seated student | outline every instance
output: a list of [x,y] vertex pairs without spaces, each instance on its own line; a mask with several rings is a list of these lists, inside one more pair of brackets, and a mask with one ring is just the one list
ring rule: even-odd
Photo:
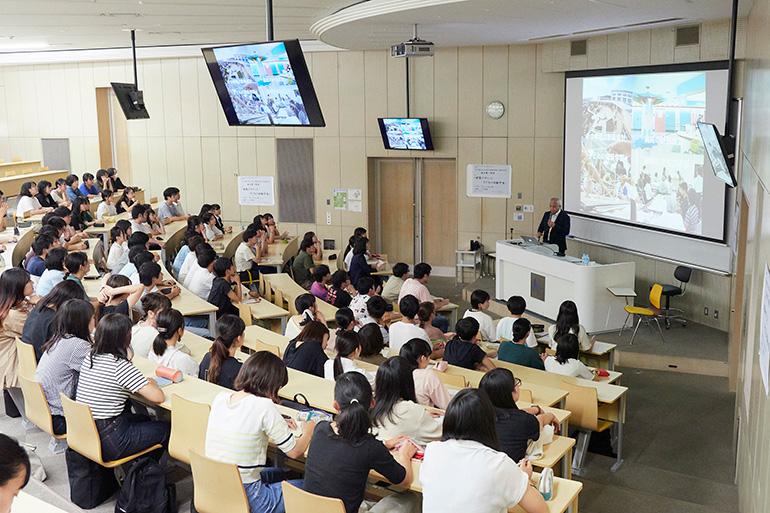
[[99,169],[96,174],[95,186],[100,193],[102,193],[107,190],[114,191],[109,175],[105,169]]
[[188,227],[183,237],[183,243],[177,252],[173,262],[173,271],[175,276],[179,277],[182,266],[187,256],[190,252],[194,250],[194,246],[191,248],[191,243],[195,238],[195,246],[204,240],[202,236],[197,231],[191,230]]
[[128,244],[129,248],[128,253],[128,263],[121,268],[119,274],[130,278],[132,276],[137,272],[137,267],[135,261],[138,256],[145,253],[149,253],[146,247],[146,244],[141,244],[138,236],[144,236],[146,239],[146,234],[140,234],[133,234],[129,239]]
[[156,214],[154,209],[149,205],[144,205],[146,209],[147,213],[147,224],[150,228],[152,237],[156,237],[160,240],[159,236],[166,234],[164,225],[159,219]]
[[224,315],[217,320],[216,327],[217,337],[214,341],[209,352],[205,354],[198,368],[198,378],[227,388],[234,389],[234,383],[242,365],[235,355],[242,346],[245,338],[245,322],[236,315]]
[[[507,301],[506,305],[510,315],[501,319],[497,326],[497,336],[499,340],[513,340],[513,326],[516,320],[521,319],[526,309],[526,302],[524,298],[520,296],[511,296]],[[526,346],[532,348],[537,347],[538,343],[533,330],[531,330],[526,340]]]
[[357,332],[360,338],[362,350],[359,359],[362,361],[376,365],[380,365],[387,358],[382,353],[386,347],[383,339],[381,329],[376,325],[371,323],[361,327]]
[[126,232],[120,227],[116,225],[110,229],[110,237],[111,243],[108,254],[107,263],[107,267],[114,273],[120,273],[122,269],[128,262],[128,256],[129,250]]
[[498,352],[498,360],[529,367],[540,370],[545,370],[543,361],[546,355],[545,353],[539,354],[534,348],[528,347],[525,343],[531,332],[531,325],[528,319],[522,318],[516,320],[513,325],[512,335],[513,341],[503,340],[500,345]]
[[156,327],[158,334],[153,342],[152,349],[148,356],[149,360],[174,370],[178,370],[187,375],[198,376],[198,364],[191,356],[181,351],[176,347],[184,333],[185,329],[183,316],[179,311],[172,308],[161,312],[156,319]]
[[515,378],[510,370],[503,368],[496,368],[484,375],[480,381],[478,388],[487,393],[496,411],[496,430],[501,446],[501,450],[509,456],[514,462],[518,462],[525,458],[528,442],[538,440],[542,430],[546,425],[550,425],[558,432],[559,424],[554,415],[543,411],[537,404],[525,409],[519,409],[516,403],[519,399],[520,379]]
[[353,257],[352,251],[354,248],[357,241],[360,237],[366,237],[367,233],[366,229],[362,227],[359,227],[354,230],[354,234],[349,238],[348,245],[345,249],[343,255],[345,271],[349,271],[351,262]]
[[95,327],[94,308],[91,303],[78,299],[70,299],[63,303],[57,312],[54,321],[55,328],[52,337],[41,349],[43,353],[36,370],[34,378],[41,384],[51,412],[54,433],[58,435],[66,433],[66,424],[60,396],[60,392],[69,398],[74,399],[79,374],[83,361],[91,349],[91,333]]
[[399,356],[395,356],[388,359],[379,366],[376,376],[375,388],[376,392],[375,403],[372,413],[374,435],[381,439],[388,439],[400,435],[404,435],[421,445],[441,438],[441,423],[429,412],[417,403],[414,381],[411,368],[405,359]]
[[319,264],[314,267],[313,276],[314,281],[310,289],[311,293],[322,301],[326,301],[328,293],[328,285],[331,280],[331,275],[329,267],[324,264]]
[[103,200],[97,207],[97,220],[101,220],[109,216],[113,216],[117,215],[116,205],[113,202],[114,195],[113,191],[108,189],[101,193]]
[[83,182],[80,184],[79,189],[83,196],[90,198],[94,198],[100,196],[100,191],[94,186],[95,178],[93,174],[89,173],[85,173],[83,176]]
[[214,215],[208,212],[201,216],[201,219],[204,224],[206,237],[207,240],[210,241],[220,240],[224,238],[224,234],[216,225],[216,219]]
[[[95,222],[89,211],[90,206],[90,202],[87,197],[80,196],[73,200],[72,207],[70,224],[78,233],[82,233],[87,228],[93,225]],[[87,236],[91,235],[83,234]]]
[[212,204],[210,212],[214,215],[216,227],[221,231],[226,234],[232,232],[232,226],[225,226],[221,218],[221,206],[218,204]]
[[276,272],[274,267],[259,265],[262,257],[268,253],[267,240],[262,230],[249,226],[242,236],[243,240],[237,248],[233,259],[235,263],[236,269],[242,281],[250,281],[258,278],[260,272],[264,274]]
[[[243,365],[235,382],[235,392],[227,391],[217,394],[211,406],[205,440],[205,456],[215,460],[237,465],[251,512],[284,512],[281,482],[265,483],[259,472],[266,470],[268,443],[272,441],[288,458],[297,458],[303,455],[310,442],[316,423],[312,421],[299,423],[303,434],[298,439],[292,434],[290,426],[295,427],[294,420],[284,420],[275,404],[279,403],[278,391],[288,383],[288,373],[280,358],[270,352],[262,351],[251,355]],[[288,482],[302,489],[302,480]]]
[[412,339],[401,347],[399,355],[405,359],[411,368],[415,386],[416,399],[418,404],[437,408],[445,410],[452,397],[435,371],[428,369],[432,347],[422,339]]
[[112,185],[113,190],[118,191],[123,190],[127,188],[123,183],[118,176],[118,172],[116,168],[111,167],[107,169],[107,173],[110,178]]
[[45,215],[42,221],[43,225],[39,233],[42,233],[50,228],[51,234],[58,241],[60,246],[64,248],[68,251],[75,251],[88,249],[87,244],[81,242],[81,238],[72,228],[65,219],[60,218],[53,212]]
[[77,197],[82,197],[84,196],[79,187],[79,179],[77,175],[71,174],[66,177],[65,180],[66,186],[67,186],[65,191],[67,196],[70,200],[74,202]]
[[6,512],[22,510],[22,507],[12,508],[14,498],[18,496],[21,490],[28,484],[31,474],[31,467],[30,460],[25,448],[20,445],[15,439],[4,434],[0,433],[0,511]]
[[165,242],[155,238],[153,236],[151,227],[147,224],[148,214],[148,210],[144,205],[138,204],[131,209],[131,227],[134,233],[144,233],[148,235],[150,244],[155,244],[165,249]]
[[381,278],[372,274],[386,265],[382,262],[375,266],[367,263],[367,255],[369,251],[369,240],[365,237],[360,237],[357,241],[355,246],[352,251],[353,255],[350,266],[349,273],[351,279],[351,283],[356,287],[359,280],[364,277],[369,277],[374,280],[377,290],[381,290]]
[[203,251],[197,258],[198,268],[194,269],[187,277],[187,288],[194,294],[202,299],[207,300],[211,291],[213,281],[216,276],[213,271],[213,266],[218,257],[216,253],[213,249],[210,251]]
[[43,207],[35,196],[38,194],[38,189],[35,182],[26,182],[22,184],[16,206],[16,218],[22,220],[23,220],[25,212],[33,215],[44,214],[52,211],[53,207]]
[[[156,262],[144,262],[139,269],[139,283],[144,287],[143,296],[152,292],[159,292],[170,299],[173,299],[181,293],[181,289],[171,280],[164,280],[161,266]],[[164,287],[159,290],[157,288]]]
[[46,268],[45,262],[45,258],[50,249],[53,249],[54,244],[54,240],[50,235],[41,234],[34,240],[31,246],[34,256],[27,262],[26,269],[32,276],[41,277]]
[[327,321],[321,312],[317,310],[316,298],[311,294],[307,293],[296,297],[294,302],[296,310],[300,313],[289,318],[284,335],[288,338],[294,338],[301,332],[308,322],[313,321],[318,321],[327,326]]
[[[435,327],[432,323],[436,316],[435,308],[435,304],[432,300],[431,302],[424,302],[420,303],[417,317],[419,320],[419,326],[424,329],[433,343],[440,342],[444,344],[455,335],[452,333],[443,333],[439,328]],[[440,346],[443,350],[443,345]]]
[[[147,416],[130,413],[125,404],[131,394],[137,394],[150,403],[159,404],[165,400],[164,393],[152,378],[147,378],[129,361],[129,347],[131,339],[131,322],[128,317],[118,314],[109,314],[101,319],[96,329],[93,347],[81,366],[75,401],[88,405],[92,412],[102,445],[102,455],[105,461],[116,460],[146,449],[156,444],[167,445],[170,431],[170,423],[165,421],[151,421]],[[158,458],[162,455],[162,450],[151,453]]]
[[[146,251],[141,252],[134,257],[133,264],[137,269],[141,269],[142,265],[149,262],[159,262],[157,256],[150,252],[145,250]],[[136,285],[140,284],[140,278],[139,273],[140,272],[136,271],[128,277],[131,284]]]
[[414,338],[419,338],[432,345],[431,341],[424,329],[419,326],[419,322],[415,318],[419,310],[419,301],[413,296],[409,295],[402,298],[399,303],[399,308],[403,317],[402,320],[391,324],[389,330],[390,348],[395,351],[400,351],[401,347],[408,341]]
[[78,242],[82,239],[81,235],[71,224],[71,210],[66,207],[59,207],[52,212],[60,218],[65,221],[65,226],[63,234],[63,237],[71,243],[74,244]]
[[283,360],[287,367],[303,372],[315,375],[319,377],[324,377],[324,365],[328,358],[325,352],[329,337],[329,331],[326,325],[316,321],[309,321],[303,328],[299,335],[290,342],[285,351],[283,356]]
[[482,289],[478,289],[473,291],[470,298],[471,308],[464,313],[464,318],[472,317],[478,321],[483,342],[499,342],[494,324],[490,315],[485,312],[489,309],[490,294]]
[[579,355],[579,345],[577,336],[572,333],[559,337],[555,356],[547,356],[543,363],[546,371],[568,376],[581,378],[589,380],[598,380],[600,376],[595,376],[589,368],[578,359]]
[[357,284],[356,289],[358,293],[352,300],[349,306],[354,313],[356,320],[359,321],[368,315],[366,303],[376,294],[375,283],[371,277],[362,277]]
[[51,210],[56,209],[59,205],[55,199],[51,195],[52,186],[51,182],[45,180],[41,180],[38,184],[37,188],[38,192],[35,196],[42,208],[50,208]]
[[190,216],[184,213],[178,203],[180,198],[180,190],[175,187],[168,187],[163,192],[164,201],[160,206],[158,210],[158,219],[164,224],[168,224],[172,222],[187,220]]
[[388,330],[389,318],[389,313],[386,311],[388,304],[381,296],[371,296],[366,304],[367,315],[358,321],[362,327],[368,324],[374,324],[378,326],[381,332],[385,344],[388,345],[390,338]]
[[348,308],[337,309],[335,316],[335,321],[338,327],[337,331],[331,331],[329,341],[327,345],[327,350],[336,351],[336,335],[343,331],[353,331],[357,326],[352,311]]
[[295,281],[306,290],[310,289],[312,284],[311,275],[313,271],[314,265],[313,255],[315,254],[316,248],[311,241],[303,240],[300,246],[300,250],[298,254],[295,258],[292,267]]
[[178,279],[183,285],[187,283],[188,276],[195,270],[200,267],[197,263],[197,257],[205,252],[215,251],[207,242],[206,244],[205,239],[201,235],[200,240],[196,242],[194,249],[189,252],[184,261],[177,276]]
[[135,193],[135,189],[131,187],[126,187],[123,191],[121,196],[117,202],[116,209],[118,214],[126,212],[132,213],[133,207],[139,204],[136,198]]
[[[266,213],[262,215],[263,219],[267,220],[267,224],[268,230],[272,235],[274,239],[283,239],[287,237],[288,231],[280,233],[277,227],[274,217],[271,213]],[[212,205],[212,207],[216,207],[218,205]]]
[[[215,276],[207,301],[219,308],[216,314],[217,318],[228,314],[238,316],[240,310],[233,304],[242,302],[242,289],[239,277],[235,270],[232,260],[222,257],[215,259],[212,270]],[[249,292],[252,297],[259,296],[254,292]]]
[[[303,235],[303,240],[307,240],[313,243],[316,248],[316,252],[314,256],[314,260],[319,261],[323,259],[323,246],[322,242],[318,238],[314,231],[308,231]],[[270,230],[269,221],[266,226],[266,230]],[[267,220],[267,218],[263,216],[263,219]]]
[[68,206],[72,203],[66,192],[67,186],[65,179],[60,178],[55,181],[55,187],[51,191],[51,196],[56,202],[58,207],[64,206]]
[[24,342],[34,347],[37,360],[41,358],[43,351],[43,346],[50,340],[54,332],[54,319],[57,311],[65,302],[71,299],[82,299],[82,289],[73,281],[68,280],[57,284],[50,292],[37,301],[37,305],[30,310],[23,327],[20,338]]
[[458,321],[455,328],[456,336],[446,344],[444,352],[444,360],[449,364],[454,365],[472,370],[478,370],[484,372],[491,370],[495,367],[488,355],[477,344],[477,334],[479,330],[479,323],[473,318],[463,318]]
[[550,348],[555,350],[557,347],[557,341],[569,333],[576,335],[579,342],[579,348],[581,351],[588,352],[592,351],[596,339],[589,337],[585,329],[580,323],[576,304],[570,300],[566,300],[560,306],[556,321],[556,324],[549,326],[548,331],[551,340],[549,344]]
[[[397,437],[384,441],[377,440],[370,432],[372,427],[369,411],[373,403],[371,387],[367,386],[367,381],[355,372],[346,372],[337,379],[334,391],[334,406],[340,413],[336,415],[334,422],[319,422],[309,447],[305,467],[306,472],[303,487],[304,491],[322,496],[338,498],[343,501],[346,513],[357,513],[364,499],[370,470],[375,470],[393,484],[408,488],[412,479],[412,458],[417,450],[412,443],[403,443],[394,456],[390,452],[404,437]],[[394,500],[400,496],[396,494],[383,499],[376,508],[387,511],[386,503]],[[336,471],[329,472],[330,467]]]
[[[142,357],[147,358],[151,350],[155,338],[158,334],[156,327],[156,321],[157,317],[162,311],[171,309],[172,305],[169,298],[157,292],[153,292],[146,295],[140,299],[142,315],[141,321],[132,327],[131,346],[133,353]],[[176,347],[181,350],[180,343]],[[186,351],[189,355],[190,350],[186,348]]]
[[361,350],[361,344],[359,335],[353,331],[341,331],[338,332],[336,339],[336,348],[337,354],[333,360],[327,360],[324,364],[324,376],[326,380],[336,381],[339,376],[347,372],[358,372],[364,375],[372,388],[375,382],[375,374],[360,368],[355,364],[355,360],[359,357]]
[[343,308],[348,307],[352,301],[352,298],[350,294],[352,287],[350,283],[349,277],[346,271],[338,270],[331,275],[331,287],[328,292],[326,301],[338,308]]
[[[429,282],[432,269],[430,265],[426,263],[418,263],[414,269],[414,277],[406,280],[403,285],[399,294],[399,302],[405,295],[414,295],[421,303],[434,301],[437,312],[449,303],[449,299],[444,299],[434,298],[428,290],[426,284]],[[433,321],[433,325],[440,329],[442,332],[447,333],[449,326],[449,318],[438,314]]]
[[82,299],[89,301],[91,300],[88,296],[82,283],[82,279],[90,272],[90,263],[86,254],[82,252],[72,252],[67,255],[64,262],[64,267],[66,268],[65,279],[73,281],[79,286],[82,291]]
[[118,274],[116,275],[107,274],[102,281],[103,285],[99,293],[99,303],[97,307],[95,317],[98,321],[105,315],[112,313],[119,313],[130,317],[132,309],[145,293],[145,288],[141,284],[137,285],[132,285],[130,280],[126,277]]
[[399,297],[400,291],[403,284],[408,277],[409,271],[409,267],[407,263],[399,262],[392,267],[392,276],[388,278],[383,287],[381,294],[382,297],[391,302],[397,302]]
[[46,269],[40,277],[36,287],[36,294],[40,296],[45,296],[60,282],[65,279],[64,262],[68,254],[66,249],[62,248],[53,248],[46,253],[45,262]]
[[419,478],[423,496],[423,513],[457,513],[471,511],[482,513],[501,513],[517,505],[527,513],[545,513],[547,509],[546,503],[536,487],[531,485],[532,465],[527,459],[518,465],[500,450],[500,442],[495,429],[496,412],[486,393],[477,389],[468,388],[460,391],[449,404],[443,423],[443,437],[441,442],[431,443],[426,447]]

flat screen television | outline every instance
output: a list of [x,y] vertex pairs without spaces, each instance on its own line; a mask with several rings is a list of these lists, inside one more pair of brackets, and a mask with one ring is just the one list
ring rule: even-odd
[[234,126],[303,126],[324,127],[325,123],[298,39],[209,48],[201,49],[229,125]]
[[131,83],[111,83],[112,88],[125,115],[127,120],[140,119],[150,119],[149,114],[144,104],[142,91],[137,90],[135,84]]
[[698,122],[697,126],[704,144],[705,151],[708,156],[711,163],[714,174],[718,179],[724,182],[731,187],[736,187],[737,183],[736,179],[728,163],[727,152],[724,146],[723,141],[716,126],[711,123]]
[[378,121],[385,149],[404,150],[434,150],[428,122],[427,118],[378,118]]

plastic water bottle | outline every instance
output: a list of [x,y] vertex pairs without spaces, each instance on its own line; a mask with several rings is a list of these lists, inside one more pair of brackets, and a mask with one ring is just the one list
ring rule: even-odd
[[590,263],[590,259],[588,255],[584,253],[581,260],[583,265],[589,265]]

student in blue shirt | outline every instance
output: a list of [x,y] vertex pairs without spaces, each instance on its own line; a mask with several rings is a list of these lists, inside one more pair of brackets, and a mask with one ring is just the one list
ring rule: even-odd
[[85,173],[83,176],[83,183],[79,187],[80,192],[85,196],[91,198],[100,196],[100,192],[98,190],[95,185],[95,178],[93,174],[89,173]]
[[53,247],[54,239],[50,235],[40,234],[31,245],[34,255],[27,264],[26,269],[31,275],[40,277],[46,269],[45,262],[45,258],[48,251]]
[[80,191],[79,186],[79,179],[76,175],[72,174],[66,177],[65,182],[67,186],[66,191],[65,191],[68,198],[72,201],[74,201],[76,197],[83,196],[85,195]]

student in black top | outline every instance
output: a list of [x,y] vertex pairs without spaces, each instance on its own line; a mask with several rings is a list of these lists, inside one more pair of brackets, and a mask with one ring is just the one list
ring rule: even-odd
[[369,240],[365,237],[360,237],[357,241],[352,251],[353,255],[349,270],[350,279],[353,286],[357,286],[359,280],[364,277],[370,277],[374,280],[377,292],[381,291],[381,277],[371,274],[377,271],[376,267],[367,263],[367,254],[369,251]]
[[235,390],[234,382],[241,368],[242,363],[235,358],[236,352],[242,347],[245,336],[245,323],[239,317],[232,315],[224,315],[216,321],[216,331],[219,335],[214,341],[209,352],[205,354],[199,366],[198,378]]
[[50,340],[54,332],[53,322],[57,310],[69,299],[83,299],[83,292],[78,283],[72,280],[65,280],[60,282],[45,296],[39,300],[35,308],[31,310],[24,324],[21,337],[23,342],[30,344],[34,347],[37,360],[41,359],[43,352],[42,347]]
[[214,262],[213,271],[216,276],[213,281],[207,301],[213,305],[219,307],[215,317],[219,318],[225,315],[239,315],[239,309],[232,303],[240,303],[242,295],[240,280],[231,259],[220,257]]
[[328,292],[326,301],[338,308],[348,307],[352,300],[352,298],[348,291],[351,287],[349,276],[347,272],[342,270],[338,270],[331,276],[331,287]]
[[287,367],[321,377],[324,377],[324,364],[328,359],[325,351],[329,337],[329,332],[327,326],[318,321],[309,321],[304,327],[298,336],[290,342],[283,356],[283,361]]
[[51,207],[52,210],[58,208],[58,204],[51,195],[52,183],[46,180],[41,180],[38,184],[38,193],[35,197],[43,208]]
[[112,190],[117,191],[122,190],[127,188],[123,183],[118,176],[118,171],[114,168],[111,167],[106,170],[112,184]]
[[304,491],[327,497],[339,498],[343,501],[346,513],[356,513],[363,502],[370,470],[374,469],[392,483],[407,488],[412,482],[411,459],[417,449],[410,443],[402,443],[395,457],[389,452],[406,437],[400,436],[383,442],[376,439],[370,432],[372,426],[369,411],[374,403],[371,388],[363,375],[356,372],[347,372],[336,378],[334,407],[338,412],[334,422],[319,422],[309,445],[305,469]]
[[510,370],[502,368],[495,368],[482,377],[478,388],[486,392],[495,407],[497,416],[496,423],[496,429],[501,445],[501,450],[507,454],[513,461],[518,462],[526,456],[527,445],[529,440],[538,441],[542,427],[551,424],[557,432],[560,425],[554,415],[543,411],[540,407],[536,405],[523,409],[519,409],[516,404],[519,398],[521,380],[515,377]]
[[368,323],[360,328],[358,332],[361,342],[361,352],[359,360],[376,365],[383,363],[387,359],[381,353],[385,346],[384,340],[380,326],[374,323]]
[[449,364],[454,365],[472,370],[477,370],[485,372],[496,367],[488,356],[477,344],[477,336],[479,329],[479,324],[477,320],[471,317],[467,317],[459,320],[455,326],[456,337],[446,343],[443,359]]
[[104,316],[111,313],[119,313],[130,317],[131,311],[144,294],[145,289],[142,284],[133,285],[128,277],[118,274],[114,275],[108,274],[103,279],[103,285],[98,297],[99,304],[97,305],[95,317],[98,322]]
[[95,223],[88,210],[90,207],[90,200],[84,196],[77,196],[72,204],[70,225],[77,231],[81,232]]

